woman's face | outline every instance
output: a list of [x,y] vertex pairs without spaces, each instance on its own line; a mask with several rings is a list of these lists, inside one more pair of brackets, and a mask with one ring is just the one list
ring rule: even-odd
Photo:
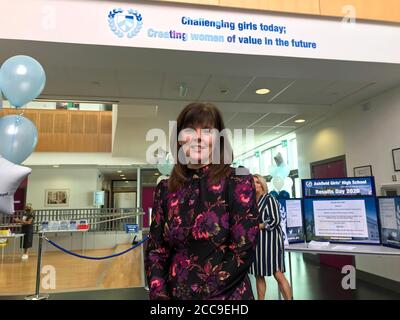
[[187,161],[191,164],[210,164],[212,157],[212,152],[214,141],[217,135],[217,130],[207,127],[199,127],[193,128],[189,127],[182,130],[179,134],[179,142],[182,146],[183,151]]
[[262,194],[263,192],[263,190],[262,185],[257,177],[254,177],[254,181],[257,195],[258,194]]

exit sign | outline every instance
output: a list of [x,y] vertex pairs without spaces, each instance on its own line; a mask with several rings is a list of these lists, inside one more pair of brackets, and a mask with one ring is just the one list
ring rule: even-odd
[[288,145],[288,141],[286,140],[282,140],[281,144],[283,148],[284,147],[287,147]]

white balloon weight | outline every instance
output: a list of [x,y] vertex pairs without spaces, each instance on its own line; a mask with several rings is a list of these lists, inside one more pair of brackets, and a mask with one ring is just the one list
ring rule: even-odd
[[0,157],[0,213],[8,214],[10,215],[14,213],[14,195],[19,186],[26,177],[31,173],[31,169],[23,166],[17,165],[9,161],[4,158]]
[[170,177],[164,175],[162,175],[158,177],[157,182],[157,186],[162,180],[167,179]]
[[275,189],[275,190],[279,192],[282,188],[284,185],[284,179],[282,177],[276,176],[278,177],[273,177],[272,179],[272,183]]

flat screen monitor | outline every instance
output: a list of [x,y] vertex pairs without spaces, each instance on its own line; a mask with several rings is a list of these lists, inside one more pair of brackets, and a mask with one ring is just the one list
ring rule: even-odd
[[302,204],[302,199],[278,199],[283,209],[283,214],[285,223],[284,227],[285,236],[287,239],[289,244],[294,243],[305,242],[305,236],[303,219]]
[[336,196],[331,198],[306,198],[303,203],[303,207],[307,241],[325,241],[343,243],[380,244],[379,222],[375,197],[356,197],[352,198],[346,197],[340,198]]
[[394,197],[378,197],[379,213],[381,225],[381,237],[383,245],[398,248],[400,248],[400,196]]

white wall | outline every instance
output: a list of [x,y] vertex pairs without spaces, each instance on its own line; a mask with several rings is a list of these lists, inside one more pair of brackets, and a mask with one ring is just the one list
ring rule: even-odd
[[[27,197],[27,203],[31,203],[35,209],[49,209],[58,208],[62,209],[67,208],[73,209],[82,208],[93,208],[93,203],[92,192],[97,190],[99,170],[95,169],[66,169],[58,168],[42,169],[34,168],[28,180]],[[45,189],[69,189],[69,207],[48,207],[44,206],[45,200]]]
[[297,143],[298,155],[299,177],[301,178],[309,178],[311,174],[310,171],[310,163],[339,156],[345,154],[345,139],[344,126],[345,117],[341,114],[331,118],[310,127],[303,127],[301,130],[297,131]]
[[378,191],[382,184],[392,182],[391,177],[396,173],[393,166],[392,149],[400,147],[400,87],[399,87],[371,100],[370,110],[364,112],[361,107],[355,107],[350,109],[347,113],[349,127],[346,138],[346,146],[347,166],[348,172],[352,173],[355,166],[367,165],[371,164]]
[[[339,114],[315,125],[304,128],[298,132],[297,137],[299,160],[299,174],[301,178],[310,178],[310,163],[321,160],[345,154],[346,158],[348,175],[352,177],[354,166],[371,165],[375,178],[378,195],[380,192],[380,185],[391,182],[391,177],[395,174],[392,157],[392,149],[400,147],[400,86],[371,99],[368,108],[357,105],[347,108]],[[400,258],[356,256],[356,264],[358,269],[400,282]]]

